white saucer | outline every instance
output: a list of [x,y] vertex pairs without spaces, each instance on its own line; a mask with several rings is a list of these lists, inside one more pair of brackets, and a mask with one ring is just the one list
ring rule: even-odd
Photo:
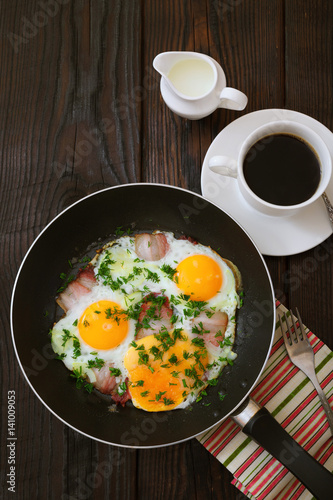
[[[321,198],[310,206],[289,217],[275,217],[262,214],[248,205],[240,193],[236,179],[222,176],[210,171],[208,167],[208,162],[211,157],[217,155],[224,155],[236,157],[244,138],[256,128],[272,120],[293,120],[308,126],[318,133],[325,142],[333,159],[333,135],[331,131],[318,121],[304,114],[290,110],[278,109],[267,109],[250,113],[237,119],[222,130],[212,143],[207,152],[203,164],[201,178],[201,187],[203,196],[217,205],[234,218],[247,231],[264,255],[277,256],[284,256],[296,254],[312,248],[321,243],[332,234],[332,227],[328,217],[327,210]],[[333,202],[333,177],[326,190],[328,196]],[[297,185],[290,188],[297,189]]]

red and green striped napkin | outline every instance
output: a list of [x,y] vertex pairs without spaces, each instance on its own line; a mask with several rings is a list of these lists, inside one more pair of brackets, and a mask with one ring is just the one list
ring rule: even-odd
[[[333,440],[326,416],[313,385],[305,375],[291,363],[285,348],[279,323],[277,322],[273,346],[267,364],[257,385],[251,394],[254,400],[267,408],[274,417],[296,441],[329,470],[333,472]],[[233,421],[229,418],[197,438],[234,476],[232,483],[250,499],[264,500],[311,500],[313,496],[290,472],[266,451],[243,433]],[[314,351],[317,377],[332,406],[333,406],[333,352],[311,332],[305,329]],[[276,302],[277,312],[282,316],[286,309],[282,304]]]

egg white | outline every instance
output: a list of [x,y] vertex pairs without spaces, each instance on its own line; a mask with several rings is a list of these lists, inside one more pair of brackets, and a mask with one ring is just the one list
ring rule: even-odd
[[[96,358],[102,359],[106,362],[112,362],[114,366],[124,371],[123,364],[123,358],[130,344],[135,339],[135,321],[128,318],[128,332],[126,337],[120,345],[114,348],[105,350],[95,348],[87,344],[81,337],[77,323],[87,307],[92,304],[100,300],[108,300],[119,304],[121,309],[126,309],[126,306],[123,294],[111,291],[104,286],[98,284],[92,289],[91,293],[82,296],[80,300],[52,329],[52,345],[54,350],[62,359],[67,368],[72,371],[80,369],[81,372],[89,377],[90,382],[95,382],[95,377],[91,369],[88,368],[88,360],[93,360]],[[75,337],[80,341],[80,356],[75,355]],[[63,346],[64,341],[67,336],[65,332],[69,332],[70,336]]]

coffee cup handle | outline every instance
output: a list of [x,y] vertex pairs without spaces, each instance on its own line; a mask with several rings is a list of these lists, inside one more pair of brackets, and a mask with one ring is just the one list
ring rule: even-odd
[[215,156],[210,158],[208,164],[210,170],[218,174],[222,175],[237,178],[237,161],[231,157],[225,156]]
[[224,87],[220,94],[220,102],[219,107],[228,109],[241,111],[246,107],[248,100],[247,96],[242,92],[236,89],[229,87]]

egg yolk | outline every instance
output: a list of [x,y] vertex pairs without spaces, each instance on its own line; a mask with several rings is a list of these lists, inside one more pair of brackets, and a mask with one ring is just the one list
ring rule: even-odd
[[205,301],[210,299],[215,296],[220,289],[222,284],[222,274],[221,269],[217,262],[212,258],[206,255],[194,255],[186,258],[178,264],[176,273],[174,279],[177,285],[185,294],[190,295],[191,299],[201,301]]
[[134,406],[149,411],[165,411],[173,409],[183,402],[190,392],[194,391],[198,392],[202,386],[201,378],[206,369],[208,362],[207,350],[190,342],[185,334],[173,341],[172,333],[166,335],[162,341],[159,335],[150,335],[136,342],[136,347],[131,347],[125,355],[124,364],[129,374],[129,388]]
[[105,350],[115,348],[126,338],[128,331],[128,324],[127,320],[118,304],[114,302],[106,300],[101,300],[88,306],[80,318],[78,323],[78,327],[81,338],[90,346],[96,349]]

